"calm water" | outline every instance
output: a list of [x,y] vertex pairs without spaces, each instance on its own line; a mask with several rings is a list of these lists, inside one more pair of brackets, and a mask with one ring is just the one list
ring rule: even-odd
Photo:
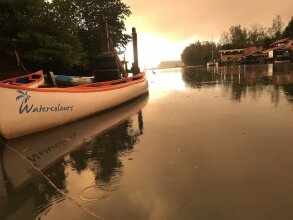
[[[206,220],[266,220],[293,219],[293,64],[283,65],[236,66],[216,69],[196,68],[158,70],[148,73],[150,91],[149,96],[145,96],[105,113],[48,131],[9,141],[3,149],[0,174],[0,219],[69,219],[74,220],[95,219],[86,209],[104,219],[115,220],[127,219],[142,220],[191,220],[195,219]],[[43,178],[32,165],[41,169],[48,179]],[[53,184],[66,194],[60,194],[51,184]]]

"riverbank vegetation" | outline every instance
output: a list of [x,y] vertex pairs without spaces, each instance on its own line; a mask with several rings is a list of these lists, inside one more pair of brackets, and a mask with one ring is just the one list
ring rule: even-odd
[[13,56],[15,61],[14,51],[17,51],[22,62],[30,71],[41,69],[59,72],[86,72],[90,70],[96,57],[101,53],[101,46],[99,22],[100,15],[104,15],[110,28],[109,33],[117,48],[122,48],[130,41],[130,36],[124,33],[125,28],[124,19],[131,14],[128,6],[119,0],[104,1],[102,0],[53,0],[49,1],[43,0],[0,0],[0,58]]
[[261,46],[266,47],[275,41],[282,38],[293,37],[293,16],[286,27],[284,29],[284,24],[281,18],[282,17],[278,15],[273,19],[271,27],[264,27],[259,24],[254,24],[249,28],[243,27],[240,25],[231,26],[228,31],[224,31],[221,36],[219,43],[217,44],[213,42],[205,41],[202,42],[198,41],[187,46],[183,51],[181,55],[182,62],[186,65],[205,65],[209,61],[213,59],[219,59],[217,51],[228,49],[240,49],[245,48],[251,46]]

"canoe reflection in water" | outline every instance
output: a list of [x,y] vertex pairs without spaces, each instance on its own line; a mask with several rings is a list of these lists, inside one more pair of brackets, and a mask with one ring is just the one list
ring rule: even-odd
[[[109,111],[72,123],[63,126],[7,141],[2,149],[2,154],[0,170],[0,219],[5,219],[12,216],[17,216],[28,215],[29,209],[24,207],[31,207],[31,217],[34,218],[55,202],[64,200],[64,197],[54,190],[44,179],[40,177],[38,172],[32,165],[43,171],[53,184],[65,193],[68,189],[66,183],[66,170],[68,168],[78,173],[85,171],[91,172],[94,177],[95,186],[101,188],[105,188],[108,193],[113,188],[117,188],[119,180],[121,176],[121,169],[123,165],[119,157],[131,153],[134,146],[139,140],[139,136],[143,134],[143,118],[141,109],[147,104],[148,98],[148,94],[143,96]],[[87,198],[87,192],[90,188],[85,188],[80,194],[79,199],[91,201],[92,198]],[[137,117],[129,117],[137,113]],[[106,198],[105,193],[100,199]]]

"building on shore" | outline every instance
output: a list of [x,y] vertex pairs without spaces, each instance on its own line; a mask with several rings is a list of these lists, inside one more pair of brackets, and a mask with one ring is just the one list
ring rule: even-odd
[[268,62],[276,62],[274,63],[283,62],[289,62],[293,61],[293,38],[286,38],[275,41],[271,44],[267,49],[262,52],[266,54],[267,54],[267,58]]
[[241,59],[240,63],[245,64],[252,64],[261,63],[265,63],[267,59],[267,54],[263,53],[263,48],[262,46],[258,47],[254,46],[250,46],[252,47],[244,48],[244,54],[242,58]]
[[263,47],[260,47],[252,46],[246,48],[240,49],[220,50],[220,62],[222,65],[231,64],[251,63],[264,63],[267,55],[262,53],[263,49]]
[[244,53],[244,49],[231,49],[229,50],[221,50],[219,51],[220,55],[220,63],[224,65],[227,64],[235,64],[240,63],[241,57],[243,57]]

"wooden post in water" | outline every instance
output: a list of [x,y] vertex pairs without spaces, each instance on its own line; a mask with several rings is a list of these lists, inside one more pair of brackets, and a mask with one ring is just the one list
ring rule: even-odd
[[105,19],[104,15],[101,15],[99,19],[101,34],[102,48],[102,52],[103,54],[111,52],[110,51],[109,36],[108,29],[108,25],[106,20]]
[[132,28],[132,32],[133,48],[134,62],[132,68],[131,68],[134,74],[138,74],[140,71],[138,64],[138,51],[137,40],[137,36],[136,29],[134,28]]
[[126,61],[125,54],[124,52],[124,54],[123,62],[126,72],[128,69],[128,61]]

